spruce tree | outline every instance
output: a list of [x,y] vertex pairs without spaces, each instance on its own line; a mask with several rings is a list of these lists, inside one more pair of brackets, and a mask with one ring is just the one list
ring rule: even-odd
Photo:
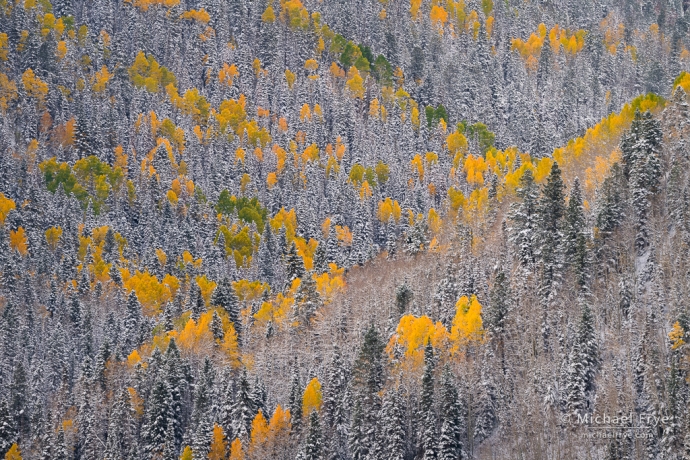
[[511,220],[510,235],[510,239],[516,247],[518,258],[522,265],[526,266],[530,266],[535,263],[538,252],[538,205],[539,191],[537,186],[534,181],[533,173],[530,169],[526,169],[523,174],[520,180],[520,185],[517,190],[517,194],[519,201],[511,207],[510,220]]
[[462,411],[457,390],[453,381],[452,375],[448,369],[445,369],[441,391],[441,430],[439,440],[439,460],[458,460],[463,458],[463,448],[462,441],[463,435],[462,416]]
[[422,387],[420,401],[420,415],[422,422],[421,432],[419,437],[420,441],[420,450],[422,453],[422,459],[427,460],[437,459],[438,449],[437,416],[434,403],[435,381],[434,373],[435,363],[433,347],[429,341],[426,346],[424,352],[424,357],[425,365],[422,380]]
[[211,300],[212,305],[221,307],[227,312],[229,320],[232,322],[238,337],[238,342],[240,342],[242,331],[242,326],[240,318],[240,302],[236,295],[235,290],[228,278],[223,278],[214,291]]
[[320,426],[318,411],[312,411],[309,417],[309,426],[306,440],[305,451],[305,460],[321,460],[323,451],[321,427]]

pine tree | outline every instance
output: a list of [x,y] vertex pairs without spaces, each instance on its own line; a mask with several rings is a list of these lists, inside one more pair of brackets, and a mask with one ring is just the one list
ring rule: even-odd
[[305,451],[305,460],[321,460],[323,451],[321,427],[320,426],[318,411],[312,411],[309,417],[309,426],[306,440]]
[[256,412],[251,395],[250,383],[247,379],[246,370],[243,370],[242,374],[238,383],[233,414],[233,436],[240,439],[248,440],[251,429],[251,424],[254,418]]
[[629,179],[636,232],[635,245],[639,256],[643,253],[649,244],[649,238],[647,221],[650,208],[650,196],[656,192],[660,176],[660,161],[658,156],[662,138],[662,134],[659,121],[655,120],[649,111],[642,114],[637,110],[630,129],[623,137],[621,141],[621,148],[623,155],[624,172]]
[[240,342],[242,331],[242,325],[240,319],[240,303],[235,293],[235,291],[229,279],[223,278],[214,291],[211,300],[211,304],[217,306],[221,307],[227,312],[229,320],[232,322],[238,337],[238,342]]
[[166,382],[160,379],[154,385],[148,405],[145,425],[142,427],[142,431],[145,444],[144,449],[147,454],[152,457],[162,454],[166,443],[168,427],[172,415],[170,409],[170,396]]
[[14,428],[14,421],[11,415],[7,401],[4,399],[0,401],[0,456],[4,456],[5,454],[16,440],[16,431]]
[[200,317],[206,310],[206,305],[201,293],[200,287],[195,283],[193,284],[192,293],[190,294],[191,312],[191,317],[194,321],[198,321]]
[[435,380],[434,375],[435,363],[433,345],[428,341],[424,351],[424,357],[425,365],[422,380],[422,389],[420,401],[420,416],[422,420],[422,431],[420,434],[420,449],[422,453],[422,459],[427,460],[436,459],[438,454],[437,443],[438,438],[437,429],[437,415],[435,410],[434,395]]
[[561,172],[557,162],[554,162],[546,183],[543,189],[542,198],[539,204],[539,215],[541,247],[540,252],[543,263],[543,289],[551,290],[552,284],[556,284],[562,262],[560,258],[561,254],[563,220],[565,213],[565,203],[564,186],[561,176]]
[[302,279],[305,275],[305,271],[303,262],[301,257],[297,253],[296,247],[294,241],[290,245],[287,253],[285,257],[287,281],[287,286],[291,286],[290,285],[294,279],[298,278]]
[[567,409],[572,413],[577,413],[586,410],[588,403],[588,397],[593,389],[595,371],[598,363],[598,350],[594,330],[594,320],[590,309],[586,301],[581,301],[582,309],[579,328],[568,358],[569,364],[565,391]]
[[529,266],[535,263],[538,252],[538,203],[539,191],[534,181],[533,175],[531,169],[526,169],[520,180],[520,186],[517,190],[517,195],[520,201],[511,207],[510,219],[512,223],[510,229],[510,239],[516,247],[518,258],[522,265]]
[[297,436],[301,434],[303,411],[302,413],[302,398],[303,390],[300,381],[298,368],[295,367],[291,384],[288,407],[290,411],[292,431]]
[[463,458],[463,447],[462,442],[463,430],[461,416],[462,418],[462,412],[457,390],[454,383],[449,369],[445,369],[441,392],[441,430],[439,440],[439,460],[458,460]]
[[393,389],[384,396],[382,407],[382,423],[381,428],[382,452],[386,460],[404,460],[406,452],[406,437],[404,413],[402,402],[398,389]]

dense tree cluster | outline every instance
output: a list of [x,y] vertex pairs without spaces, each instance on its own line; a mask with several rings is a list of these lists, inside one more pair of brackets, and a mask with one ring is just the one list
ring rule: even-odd
[[[629,0],[618,2],[450,0],[256,1],[107,0],[90,4],[74,0],[0,2],[0,455],[7,459],[381,459],[552,458],[690,458],[688,265],[690,261],[690,88],[687,2]],[[649,428],[649,437],[594,441],[569,435],[573,416],[594,413],[670,416],[674,422]]]

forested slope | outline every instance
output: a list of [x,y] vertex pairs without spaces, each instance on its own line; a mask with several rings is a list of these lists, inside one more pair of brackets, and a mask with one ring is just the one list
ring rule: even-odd
[[[690,459],[688,265],[690,253],[690,49],[687,0],[626,1],[278,0],[110,0],[102,2],[27,0],[0,2],[0,454],[10,459],[391,459],[541,458]],[[588,414],[668,417],[663,424],[609,429],[643,436],[592,440],[592,430],[573,421]]]

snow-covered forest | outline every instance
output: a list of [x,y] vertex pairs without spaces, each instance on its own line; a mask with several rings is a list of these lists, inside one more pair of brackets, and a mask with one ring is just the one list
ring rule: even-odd
[[[690,0],[0,0],[0,456],[6,459],[113,460],[249,460],[690,459],[690,221]],[[633,419],[600,427],[584,422],[599,414]]]

